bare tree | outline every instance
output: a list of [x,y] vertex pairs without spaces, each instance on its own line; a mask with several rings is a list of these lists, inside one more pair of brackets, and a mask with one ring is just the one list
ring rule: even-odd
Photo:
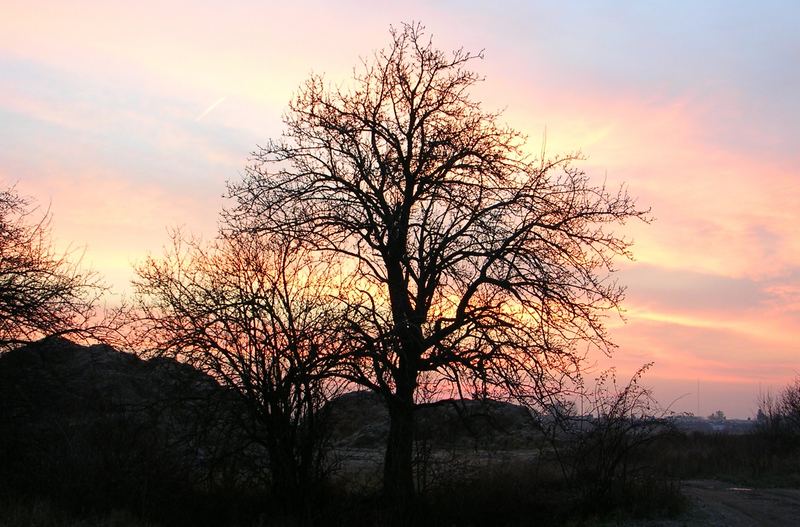
[[629,242],[609,230],[607,225],[645,216],[623,189],[612,190],[596,185],[572,163],[580,156],[532,160],[525,153],[525,137],[499,123],[499,114],[484,111],[469,91],[481,79],[468,65],[481,56],[459,49],[450,54],[435,49],[419,24],[392,30],[390,46],[364,61],[348,86],[329,86],[321,76],[312,76],[288,105],[283,136],[258,150],[242,181],[229,185],[238,205],[227,213],[243,231],[281,234],[305,241],[322,255],[332,255],[352,271],[352,281],[341,299],[347,306],[352,351],[345,376],[384,395],[391,419],[384,474],[384,490],[394,504],[405,504],[413,497],[412,426],[416,394],[424,381],[468,390],[475,396],[522,390],[549,390],[549,370],[570,370],[581,362],[576,342],[610,349],[603,322],[604,313],[620,303],[623,291],[609,277],[614,256],[628,255]]
[[567,416],[558,423],[563,435],[554,442],[554,449],[560,449],[559,442],[563,443],[569,451],[569,478],[587,491],[596,503],[611,499],[615,492],[623,491],[643,471],[655,472],[651,467],[643,467],[636,457],[652,442],[669,429],[669,411],[661,408],[649,389],[641,384],[642,378],[653,363],[649,363],[639,368],[625,385],[619,385],[613,368],[600,373],[592,390],[588,390],[582,382],[578,389],[583,414]]
[[60,253],[54,249],[50,236],[50,215],[46,212],[40,215],[26,198],[20,196],[13,187],[0,192],[0,352],[49,335],[88,332],[95,314],[94,305],[104,290],[95,274],[79,268],[79,259],[69,251]]
[[302,245],[286,238],[252,235],[220,236],[214,243],[206,244],[175,233],[173,247],[161,258],[150,258],[136,270],[139,278],[135,281],[138,339],[136,347],[185,362],[208,374],[237,394],[245,409],[244,425],[249,438],[262,446],[268,454],[271,481],[275,494],[290,507],[306,507],[309,492],[323,468],[320,427],[315,419],[328,391],[331,367],[338,354],[334,346],[343,339],[335,335],[334,313],[329,301],[336,274],[334,267],[319,259],[311,260]]
[[796,378],[784,388],[780,395],[780,403],[781,413],[788,427],[795,433],[800,432],[800,377]]
[[798,377],[776,394],[769,391],[759,396],[758,403],[758,422],[761,429],[774,435],[800,433],[800,377]]

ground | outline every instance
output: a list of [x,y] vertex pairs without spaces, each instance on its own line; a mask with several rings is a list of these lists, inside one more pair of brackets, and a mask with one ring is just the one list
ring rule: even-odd
[[800,489],[768,489],[741,487],[715,480],[693,480],[683,482],[683,492],[692,500],[689,510],[679,518],[672,520],[633,521],[610,525],[620,525],[626,527],[792,527],[800,525]]

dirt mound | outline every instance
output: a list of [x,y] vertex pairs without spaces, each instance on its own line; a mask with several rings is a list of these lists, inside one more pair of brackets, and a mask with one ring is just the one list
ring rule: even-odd
[[79,506],[103,503],[131,506],[136,503],[158,508],[171,493],[185,492],[211,481],[219,471],[232,468],[227,461],[242,443],[235,430],[236,404],[227,391],[206,375],[188,366],[166,359],[145,360],[104,345],[83,346],[62,338],[49,338],[0,355],[0,493],[5,489],[24,495],[43,496]]
[[[502,449],[515,448],[529,444],[536,433],[528,410],[520,406],[495,400],[463,400],[447,399],[419,407],[415,414],[416,440],[429,442],[433,447],[473,447]],[[331,401],[325,411],[330,423],[330,436],[334,445],[341,448],[381,449],[385,447],[389,429],[389,417],[387,409],[381,397],[371,392],[355,391],[343,395]]]
[[42,340],[0,355],[0,402],[6,418],[32,422],[39,421],[48,416],[72,417],[87,416],[91,414],[151,411],[168,406],[175,407],[176,401],[197,400],[221,393],[221,388],[210,378],[194,369],[167,359],[143,360],[131,354],[121,352],[107,345],[82,346],[63,338],[57,337]]

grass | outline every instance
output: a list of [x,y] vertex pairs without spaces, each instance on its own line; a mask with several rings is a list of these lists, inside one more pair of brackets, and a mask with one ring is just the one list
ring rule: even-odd
[[157,527],[155,524],[137,518],[129,512],[116,510],[102,513],[75,512],[61,506],[54,501],[43,498],[7,499],[0,502],[0,522],[5,527]]
[[[688,479],[720,479],[748,486],[777,487],[800,487],[800,444],[795,437],[774,437],[763,434],[719,435],[668,433],[659,436],[627,458],[625,475],[602,480],[569,478],[569,471],[563,471],[552,452],[542,452],[539,457],[525,462],[487,464],[477,469],[450,472],[431,483],[415,504],[414,525],[497,526],[624,524],[629,520],[679,517],[688,507],[681,492],[680,481]],[[249,496],[220,489],[210,494],[194,494],[186,489],[174,489],[173,499],[183,494],[184,499],[175,501],[163,495],[160,502],[171,508],[146,507],[147,515],[124,507],[108,508],[87,498],[80,505],[70,506],[57,497],[30,493],[0,499],[0,524],[7,527],[37,526],[46,527],[154,527],[162,525],[234,525],[242,527],[289,527],[303,523],[295,516],[278,513],[280,505],[269,498],[265,491],[254,488]],[[305,517],[305,524],[353,526],[389,525],[389,518],[378,490],[327,484],[312,501],[313,509]]]
[[662,437],[652,444],[644,455],[651,457],[655,466],[664,468],[672,479],[717,479],[757,487],[800,487],[800,439],[795,435],[773,435],[761,433],[734,435],[692,433],[688,434],[673,434]]

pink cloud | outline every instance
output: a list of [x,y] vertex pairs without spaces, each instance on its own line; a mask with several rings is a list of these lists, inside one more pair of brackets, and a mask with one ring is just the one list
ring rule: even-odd
[[[530,153],[539,154],[543,132],[547,128],[547,151],[553,154],[582,149],[590,158],[580,166],[611,185],[626,182],[644,207],[653,206],[654,224],[627,224],[622,231],[634,238],[637,262],[622,265],[626,271],[639,272],[629,291],[627,326],[612,321],[612,335],[621,346],[613,361],[629,370],[655,359],[654,377],[666,391],[697,378],[717,386],[736,386],[740,415],[755,382],[783,383],[798,370],[796,341],[800,331],[800,295],[797,286],[800,264],[798,152],[787,148],[786,128],[768,126],[749,112],[759,107],[744,90],[712,80],[685,79],[685,89],[670,91],[653,82],[608,82],[592,75],[592,69],[569,71],[576,63],[562,60],[550,43],[527,36],[533,25],[544,34],[557,17],[544,8],[532,22],[499,25],[501,8],[487,13],[466,8],[454,14],[445,5],[384,3],[374,10],[353,4],[288,6],[231,2],[224,7],[186,2],[128,4],[82,1],[67,3],[10,2],[0,20],[0,55],[49,67],[80,80],[78,88],[90,91],[81,101],[43,97],[10,76],[0,81],[0,108],[61,130],[60,141],[27,144],[27,150],[2,153],[0,175],[53,208],[57,241],[87,246],[86,258],[122,289],[131,275],[130,262],[160,248],[168,226],[185,224],[194,232],[213,234],[225,180],[235,178],[255,144],[281,132],[279,116],[292,93],[311,71],[326,72],[332,81],[346,79],[357,59],[386,43],[388,24],[423,17],[441,47],[487,48],[487,60],[475,66],[488,77],[475,91],[487,109],[508,107],[507,122],[531,136]],[[143,112],[115,106],[93,92],[103,80],[103,94],[126,88],[143,98]],[[198,123],[194,119],[222,96],[226,100]],[[102,142],[121,129],[124,140]]]

